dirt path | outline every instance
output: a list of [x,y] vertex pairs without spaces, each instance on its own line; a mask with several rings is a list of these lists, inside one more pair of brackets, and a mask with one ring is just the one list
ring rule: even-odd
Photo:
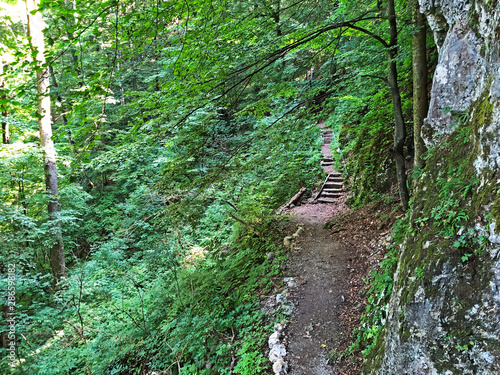
[[[326,375],[339,373],[332,365],[328,353],[350,342],[350,330],[339,316],[349,307],[348,295],[353,286],[349,282],[349,263],[352,259],[352,250],[346,244],[332,240],[331,231],[324,228],[324,224],[331,218],[341,215],[349,210],[345,203],[345,195],[333,204],[324,204],[309,202],[289,210],[293,222],[298,226],[302,226],[306,229],[298,239],[296,246],[291,252],[285,271],[286,276],[295,277],[297,287],[290,290],[290,299],[295,305],[294,313],[286,330],[283,341],[287,348],[287,357],[290,375]],[[332,156],[328,140],[322,148],[323,156],[328,157]],[[327,174],[334,172],[332,166],[324,167]],[[318,126],[324,130],[324,123]]]
[[[297,245],[289,254],[289,258],[284,272],[286,277],[294,277],[297,287],[288,289],[291,301],[296,305],[282,339],[287,351],[285,359],[288,363],[288,375],[359,375],[362,363],[361,353],[357,352],[347,358],[337,361],[339,354],[350,346],[353,340],[352,330],[360,325],[360,317],[366,306],[365,297],[360,293],[366,286],[364,281],[372,270],[377,269],[391,242],[390,230],[396,218],[402,215],[399,205],[381,200],[357,210],[348,210],[342,199],[338,199],[336,204],[314,204],[306,202],[302,205],[289,210],[293,227],[300,225],[306,229],[297,240]],[[324,229],[323,224],[329,220],[333,229]]]
[[[284,272],[284,277],[293,277],[295,286],[282,291],[295,306],[281,340],[286,348],[286,355],[283,359],[288,363],[288,375],[360,375],[362,360],[360,352],[338,361],[339,354],[350,346],[353,340],[352,330],[360,325],[360,317],[366,306],[365,297],[358,293],[366,286],[364,281],[372,270],[376,269],[387,251],[391,238],[389,230],[395,220],[401,213],[394,194],[357,210],[350,210],[345,203],[347,193],[330,204],[314,203],[311,198],[300,205],[287,211],[291,218],[290,234],[300,225],[305,229],[290,252]],[[326,144],[323,148],[323,154],[331,154]],[[325,229],[324,224],[330,221],[332,229]],[[333,173],[326,169],[325,173]]]
[[338,205],[324,204],[308,204],[292,209],[293,221],[304,226],[305,231],[298,241],[295,249],[291,251],[285,274],[296,278],[297,287],[291,293],[290,298],[296,307],[286,330],[284,341],[288,351],[289,375],[320,375],[335,374],[333,367],[329,365],[326,354],[350,337],[345,337],[346,331],[338,318],[346,307],[349,272],[348,267],[350,256],[349,248],[341,243],[332,241],[330,230],[322,228],[328,219],[344,212],[347,208],[340,199]]
[[[340,242],[332,241],[330,230],[324,228],[324,224],[330,219],[347,211],[345,196],[336,200],[335,204],[314,204],[310,202],[290,210],[292,221],[305,228],[305,234],[297,241],[297,247],[291,252],[286,270],[287,276],[295,276],[298,287],[292,292],[290,297],[296,308],[286,331],[284,342],[288,349],[289,375],[327,375],[337,373],[329,363],[328,353],[337,348],[348,339],[348,331],[339,318],[348,303],[346,296],[350,287],[348,283],[349,273],[348,267],[350,256],[349,248]],[[323,157],[332,157],[329,139],[322,148]],[[335,172],[332,166],[324,167],[326,174]],[[326,130],[324,123],[318,124],[322,130]]]

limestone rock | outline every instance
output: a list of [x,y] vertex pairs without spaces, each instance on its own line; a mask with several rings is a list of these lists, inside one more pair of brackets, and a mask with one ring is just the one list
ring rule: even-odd
[[287,362],[284,361],[283,358],[279,358],[273,365],[273,370],[274,374],[279,375],[283,375],[287,374]]
[[269,355],[269,360],[273,363],[277,361],[282,357],[286,356],[286,350],[283,344],[275,344],[271,349]]
[[[500,256],[500,232],[499,217],[500,201],[497,190],[500,167],[500,4],[498,0],[419,0],[421,9],[425,14],[433,31],[439,51],[439,58],[432,84],[430,107],[422,135],[428,148],[436,147],[434,155],[426,164],[435,163],[435,168],[429,167],[416,185],[411,222],[436,200],[436,181],[446,176],[447,171],[462,164],[468,168],[469,177],[479,181],[459,205],[472,220],[464,220],[462,234],[473,232],[476,239],[484,238],[482,251],[476,254],[470,247],[453,247],[453,240],[446,242],[436,227],[428,229],[427,237],[408,238],[401,247],[391,299],[387,308],[387,321],[385,337],[363,369],[365,374],[500,374]],[[455,140],[461,128],[470,136],[462,139],[462,144],[469,144],[462,154],[452,154],[460,145]],[[451,143],[447,148],[439,147],[444,140]]]

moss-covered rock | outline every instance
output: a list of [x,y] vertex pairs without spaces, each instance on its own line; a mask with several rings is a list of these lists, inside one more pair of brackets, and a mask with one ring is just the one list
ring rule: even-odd
[[497,31],[500,21],[500,9],[498,1],[465,1],[420,1],[428,16],[447,21],[449,28],[440,50],[440,59],[433,85],[431,105],[424,135],[428,150],[425,156],[425,167],[416,182],[407,235],[402,244],[395,276],[395,284],[388,311],[388,322],[382,348],[365,364],[364,373],[397,374],[500,374],[500,200],[499,196],[500,168],[500,104],[498,92],[498,57],[486,51],[480,52],[482,45],[491,46],[500,43]]

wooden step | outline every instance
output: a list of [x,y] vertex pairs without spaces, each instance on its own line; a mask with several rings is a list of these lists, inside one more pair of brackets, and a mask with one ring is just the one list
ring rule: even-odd
[[332,193],[336,194],[337,193],[341,193],[343,190],[341,184],[339,187],[333,188],[324,188],[322,191],[322,193],[332,194]]
[[339,183],[343,183],[343,181],[342,177],[329,177],[326,182]]
[[342,184],[337,182],[328,182],[324,184],[323,189],[342,189]]
[[324,166],[331,166],[335,163],[331,162],[321,162],[321,165]]
[[339,176],[332,177],[330,176],[327,181],[330,182],[338,182],[342,183],[343,182],[343,178]]
[[325,193],[326,194],[338,194],[343,192],[343,188],[340,186],[341,187],[329,188],[325,188],[323,189],[321,194]]
[[336,201],[336,199],[332,198],[323,198],[321,197],[317,199],[317,202],[320,203],[335,203]]

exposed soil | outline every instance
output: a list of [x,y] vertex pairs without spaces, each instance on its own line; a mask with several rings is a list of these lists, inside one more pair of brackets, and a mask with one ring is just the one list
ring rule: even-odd
[[347,302],[345,294],[349,273],[347,265],[350,254],[348,248],[341,243],[332,241],[329,230],[322,228],[329,217],[341,214],[347,209],[341,202],[339,205],[325,204],[308,204],[292,209],[291,212],[295,214],[292,219],[295,223],[303,225],[305,230],[302,236],[298,239],[296,247],[291,251],[285,272],[286,276],[292,276],[296,278],[298,287],[291,292],[291,299],[296,307],[286,331],[284,342],[288,351],[288,358],[290,369],[289,374],[296,375],[323,375],[335,373],[325,355],[328,351],[339,346],[347,338],[343,337],[347,332],[343,328],[338,317],[343,309]]
[[[295,277],[296,287],[288,289],[288,297],[295,305],[290,321],[285,330],[282,340],[287,349],[288,375],[301,375],[360,374],[362,362],[361,353],[356,353],[346,358],[339,355],[353,343],[353,329],[359,327],[361,314],[365,310],[366,302],[361,292],[365,286],[364,280],[383,258],[390,240],[390,235],[388,231],[399,212],[393,212],[395,205],[390,202],[384,203],[380,201],[357,210],[350,210],[345,203],[347,193],[332,204],[315,204],[311,199],[287,211],[291,218],[291,234],[296,226],[303,226],[305,230],[298,238],[294,248],[290,252],[289,258],[284,271],[284,277]],[[330,229],[324,228],[328,221]]]
[[[299,375],[360,374],[362,361],[360,353],[355,353],[349,357],[338,359],[339,355],[351,345],[354,339],[352,333],[353,329],[359,326],[361,314],[365,310],[366,302],[361,292],[365,286],[364,280],[383,258],[390,240],[390,235],[388,231],[394,219],[393,205],[379,202],[354,211],[349,210],[344,202],[345,197],[334,204],[315,204],[308,202],[289,210],[292,224],[296,226],[303,226],[305,230],[298,239],[295,247],[291,250],[285,270],[285,276],[296,277],[297,288],[289,288],[290,298],[295,305],[294,312],[286,329],[283,341],[287,349],[288,375]],[[329,220],[330,230],[323,227]]]

